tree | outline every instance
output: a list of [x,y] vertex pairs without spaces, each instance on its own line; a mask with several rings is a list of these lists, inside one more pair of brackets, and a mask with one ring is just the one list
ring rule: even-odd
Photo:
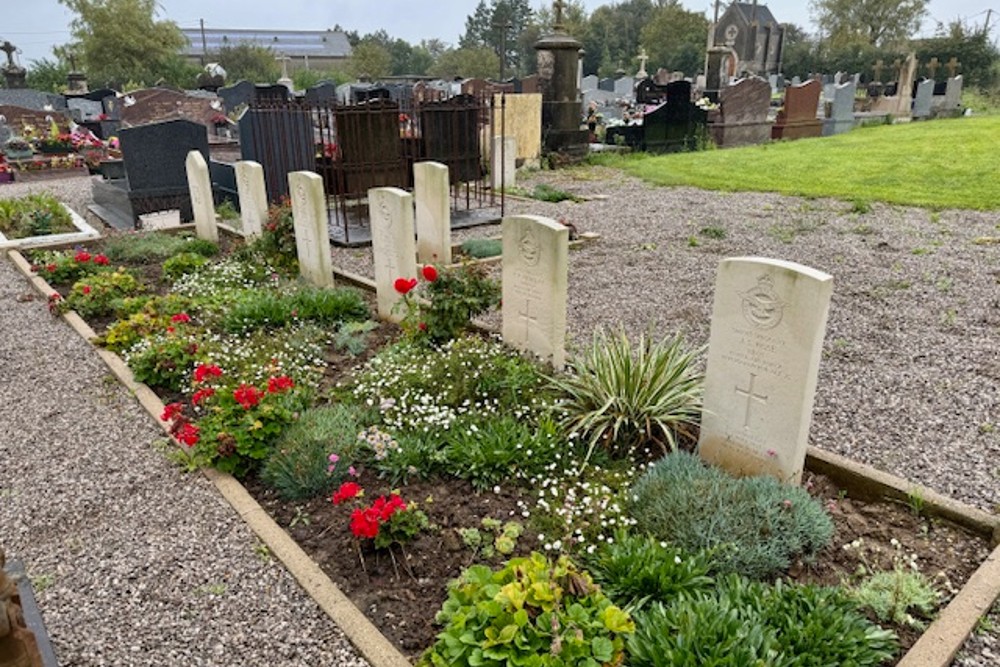
[[374,80],[379,79],[390,74],[392,61],[391,56],[387,49],[375,39],[364,37],[354,46],[348,69],[353,76],[357,78],[367,76]]
[[634,72],[633,63],[639,52],[641,29],[649,22],[654,10],[653,0],[628,0],[619,4],[599,6],[591,15],[586,32],[581,40],[585,49],[584,66],[584,73],[597,73],[603,76],[613,76],[619,68]]
[[492,0],[492,4],[487,6],[485,0],[481,0],[472,14],[466,18],[466,31],[460,39],[460,48],[491,48],[498,57],[498,72],[502,48],[506,72],[526,74],[526,65],[534,60],[531,56],[532,46],[526,47],[519,38],[531,22],[533,13],[528,0]]
[[470,47],[449,50],[443,53],[429,69],[427,74],[443,79],[452,79],[457,77],[468,78],[485,78],[493,76],[499,69],[499,58],[493,50],[487,47]]
[[40,59],[31,61],[27,74],[27,86],[32,89],[57,93],[63,93],[67,87],[67,79],[70,69],[69,65],[61,60]]
[[961,64],[961,73],[965,81],[970,85],[986,88],[995,87],[998,81],[998,65],[1000,65],[1000,54],[995,44],[991,43],[986,29],[968,25],[960,20],[944,25],[939,23],[935,37],[916,41],[914,45],[919,62],[926,63],[935,56],[942,65],[935,77],[939,80],[948,75],[942,64],[954,56]]
[[922,20],[926,16],[928,0],[812,0],[811,7],[815,19],[831,46],[836,47],[854,43],[863,43],[873,47],[884,48],[901,45],[919,30]]
[[274,83],[280,75],[280,69],[275,59],[276,53],[270,48],[251,43],[244,42],[229,46],[223,46],[212,57],[227,71],[227,81],[231,83],[241,80],[245,80],[255,83]]
[[77,15],[71,23],[72,34],[77,43],[74,48],[93,86],[114,82],[121,84],[128,82],[152,84],[163,78],[164,73],[169,71],[178,74],[184,71],[178,64],[181,59],[179,52],[185,44],[185,39],[175,22],[156,19],[156,0],[58,0]]
[[653,72],[658,68],[682,71],[692,76],[703,67],[706,39],[709,23],[706,17],[701,13],[685,10],[679,3],[671,2],[654,9],[649,20],[642,28],[640,34],[641,43],[645,49],[650,59],[648,69]]

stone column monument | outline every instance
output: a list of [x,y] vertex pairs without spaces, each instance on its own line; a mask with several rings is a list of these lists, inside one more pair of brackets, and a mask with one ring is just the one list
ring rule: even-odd
[[582,159],[588,152],[588,131],[581,128],[581,103],[577,79],[580,42],[564,32],[563,18],[564,0],[554,0],[555,20],[552,33],[543,37],[534,45],[538,53],[538,68],[539,84],[543,99],[542,110],[542,131],[545,153],[559,153],[570,160]]
[[0,51],[6,53],[8,63],[0,68],[6,80],[6,87],[10,89],[26,88],[26,78],[27,70],[14,62],[13,55],[17,50],[17,47],[8,41],[4,41],[0,46]]

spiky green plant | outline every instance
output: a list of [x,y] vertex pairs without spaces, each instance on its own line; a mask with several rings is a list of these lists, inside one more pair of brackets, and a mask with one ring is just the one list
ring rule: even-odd
[[612,333],[596,332],[589,347],[574,359],[567,374],[548,379],[561,396],[562,426],[583,436],[588,442],[587,461],[599,445],[614,453],[627,453],[638,447],[653,446],[665,453],[676,450],[680,439],[692,436],[692,428],[699,420],[702,402],[703,376],[695,364],[699,350],[685,350],[681,335],[655,342],[649,334],[642,334],[633,345],[623,327]]

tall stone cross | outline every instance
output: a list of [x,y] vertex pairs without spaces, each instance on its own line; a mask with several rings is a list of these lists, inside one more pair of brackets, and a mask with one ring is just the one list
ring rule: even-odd
[[880,58],[874,63],[873,70],[876,82],[881,82],[881,74],[884,67],[884,61]]
[[936,71],[941,66],[937,57],[932,57],[925,67],[927,71],[930,79],[934,79]]
[[14,68],[15,64],[13,60],[13,55],[18,48],[8,41],[4,41],[2,45],[0,45],[0,50],[6,53],[8,61],[8,68]]
[[949,77],[955,77],[958,68],[961,64],[954,55],[945,65],[949,72]]
[[649,76],[646,70],[646,65],[649,59],[644,47],[642,47],[639,54],[637,58],[640,63],[640,67],[636,75],[636,78],[643,79]]
[[553,5],[555,14],[553,27],[558,30],[560,30],[564,27],[563,20],[563,13],[565,6],[565,0],[554,0]]
[[281,62],[282,70],[282,79],[288,79],[288,63],[292,59],[288,56],[283,54],[283,55],[275,57],[275,61],[276,60]]

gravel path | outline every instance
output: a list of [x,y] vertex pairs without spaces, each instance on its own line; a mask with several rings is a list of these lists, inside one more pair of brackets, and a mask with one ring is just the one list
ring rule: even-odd
[[[759,255],[800,262],[833,274],[835,285],[810,437],[812,444],[905,477],[987,511],[1000,511],[1000,248],[1000,214],[927,210],[873,204],[870,211],[853,211],[850,203],[759,193],[712,193],[689,188],[654,188],[610,170],[585,168],[531,174],[524,186],[543,181],[580,194],[607,197],[584,203],[509,202],[509,210],[566,219],[582,231],[600,232],[603,240],[570,253],[569,344],[586,342],[595,328],[622,325],[635,334],[650,326],[665,336],[679,330],[693,346],[707,343],[714,277],[718,262],[728,256]],[[73,415],[76,403],[88,399],[102,409],[129,412],[133,403],[101,398],[121,390],[107,388],[97,359],[74,350],[62,325],[19,322],[46,315],[41,303],[10,305],[0,316],[4,367],[15,348],[38,340],[39,350],[26,353],[16,378],[0,377],[0,465],[15,459],[35,462],[23,492],[35,500],[0,504],[0,520],[8,526],[8,514],[26,519],[25,508],[52,504],[55,483],[77,506],[38,511],[60,512],[61,522],[80,521],[79,507],[128,502],[163,477],[183,486],[206,487],[201,478],[180,476],[145,447],[116,447],[114,470],[98,462],[102,487],[126,486],[129,495],[109,491],[96,502],[78,488],[92,478],[80,470],[120,426],[121,417],[108,418],[98,439],[75,435],[49,440],[59,451],[39,454],[30,446],[8,453],[9,421],[27,424],[55,409]],[[1000,608],[995,608],[954,664],[958,667],[984,667],[1000,661]],[[55,571],[68,538],[62,530],[42,544],[18,534],[15,550],[41,560],[37,572]],[[24,405],[23,383],[40,384],[39,373],[48,373],[66,399],[44,401],[53,408]],[[202,610],[207,600],[191,590],[219,581],[222,574],[211,574],[208,562],[183,571],[189,578],[185,608]],[[334,265],[373,277],[370,249],[334,249]],[[164,516],[190,500],[190,488],[167,499],[159,486],[149,495],[163,502],[162,527],[178,532],[192,522]],[[78,612],[71,601],[54,597],[71,594],[77,585],[62,586],[58,575],[51,589],[42,593],[45,615]],[[166,628],[178,618],[151,623],[144,613],[139,621],[119,624],[124,628],[155,626],[156,641],[189,646]],[[232,518],[218,521],[245,551],[252,541]],[[69,184],[65,195],[77,209],[89,198],[89,184]],[[130,580],[117,572],[122,563],[84,566],[102,571],[101,579]],[[52,461],[71,462],[72,473],[61,472],[39,483]],[[458,239],[499,234],[499,227],[489,226],[457,233]],[[297,618],[300,639],[312,638],[311,612]],[[113,593],[88,590],[81,598],[88,605]],[[24,326],[33,336],[7,335],[13,326]],[[83,373],[78,390],[66,391],[76,373]],[[142,466],[121,459],[148,454]],[[158,591],[165,585],[154,576],[147,585]],[[46,360],[64,354],[63,368]],[[4,301],[13,301],[14,288],[5,288]],[[97,612],[93,615],[106,625],[110,614]],[[83,355],[83,370],[69,363]],[[175,513],[190,518],[189,507]],[[240,566],[252,570],[253,557]]]
[[[107,665],[366,666],[336,627],[274,558],[202,475],[181,473],[156,446],[163,432],[111,375],[90,347],[62,321],[53,318],[10,262],[2,258],[0,266],[0,541],[10,559],[22,559],[32,580],[60,665],[89,667]],[[75,183],[64,187],[67,195],[85,192]]]

